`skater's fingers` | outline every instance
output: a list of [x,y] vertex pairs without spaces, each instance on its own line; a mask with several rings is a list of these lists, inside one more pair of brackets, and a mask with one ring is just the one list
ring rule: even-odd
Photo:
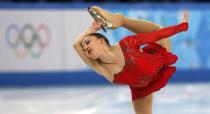
[[101,22],[96,22],[96,25],[101,25]]
[[97,25],[99,23],[97,21],[93,21],[92,23],[93,25]]
[[182,13],[182,22],[188,22],[189,13],[188,10],[184,10]]
[[189,16],[189,12],[187,11],[182,12],[185,14],[183,14],[184,18],[187,18]]

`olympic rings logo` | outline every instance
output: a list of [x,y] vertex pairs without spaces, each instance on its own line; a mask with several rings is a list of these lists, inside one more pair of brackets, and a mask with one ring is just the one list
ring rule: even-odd
[[29,24],[25,24],[21,29],[18,25],[14,24],[12,24],[7,28],[6,33],[6,42],[10,48],[14,49],[15,53],[18,58],[25,58],[29,53],[33,58],[37,58],[41,56],[43,52],[44,48],[45,48],[49,45],[51,38],[51,34],[50,30],[47,25],[43,24],[38,25],[36,28],[33,25]]

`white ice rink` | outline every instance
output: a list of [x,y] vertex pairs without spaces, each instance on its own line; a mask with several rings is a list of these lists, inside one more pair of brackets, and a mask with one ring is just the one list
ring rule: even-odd
[[[130,90],[125,86],[72,86],[68,87],[50,87],[28,88],[0,88],[0,114],[134,114],[130,96]],[[155,94],[154,99],[154,107],[153,114],[210,114],[210,84],[169,84],[163,89]]]

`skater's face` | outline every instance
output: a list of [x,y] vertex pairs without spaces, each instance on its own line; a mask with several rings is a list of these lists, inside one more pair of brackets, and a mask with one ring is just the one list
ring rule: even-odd
[[88,35],[90,36],[86,36],[83,41],[82,43],[82,47],[84,51],[87,56],[93,59],[97,59],[101,54],[102,53],[105,46],[107,46],[104,40],[105,39],[99,38],[95,37],[97,36],[92,36]]

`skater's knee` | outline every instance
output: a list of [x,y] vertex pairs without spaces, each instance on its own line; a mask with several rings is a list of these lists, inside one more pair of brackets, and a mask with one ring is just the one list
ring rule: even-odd
[[123,24],[126,17],[121,13],[115,13],[114,15],[119,19],[122,24]]

